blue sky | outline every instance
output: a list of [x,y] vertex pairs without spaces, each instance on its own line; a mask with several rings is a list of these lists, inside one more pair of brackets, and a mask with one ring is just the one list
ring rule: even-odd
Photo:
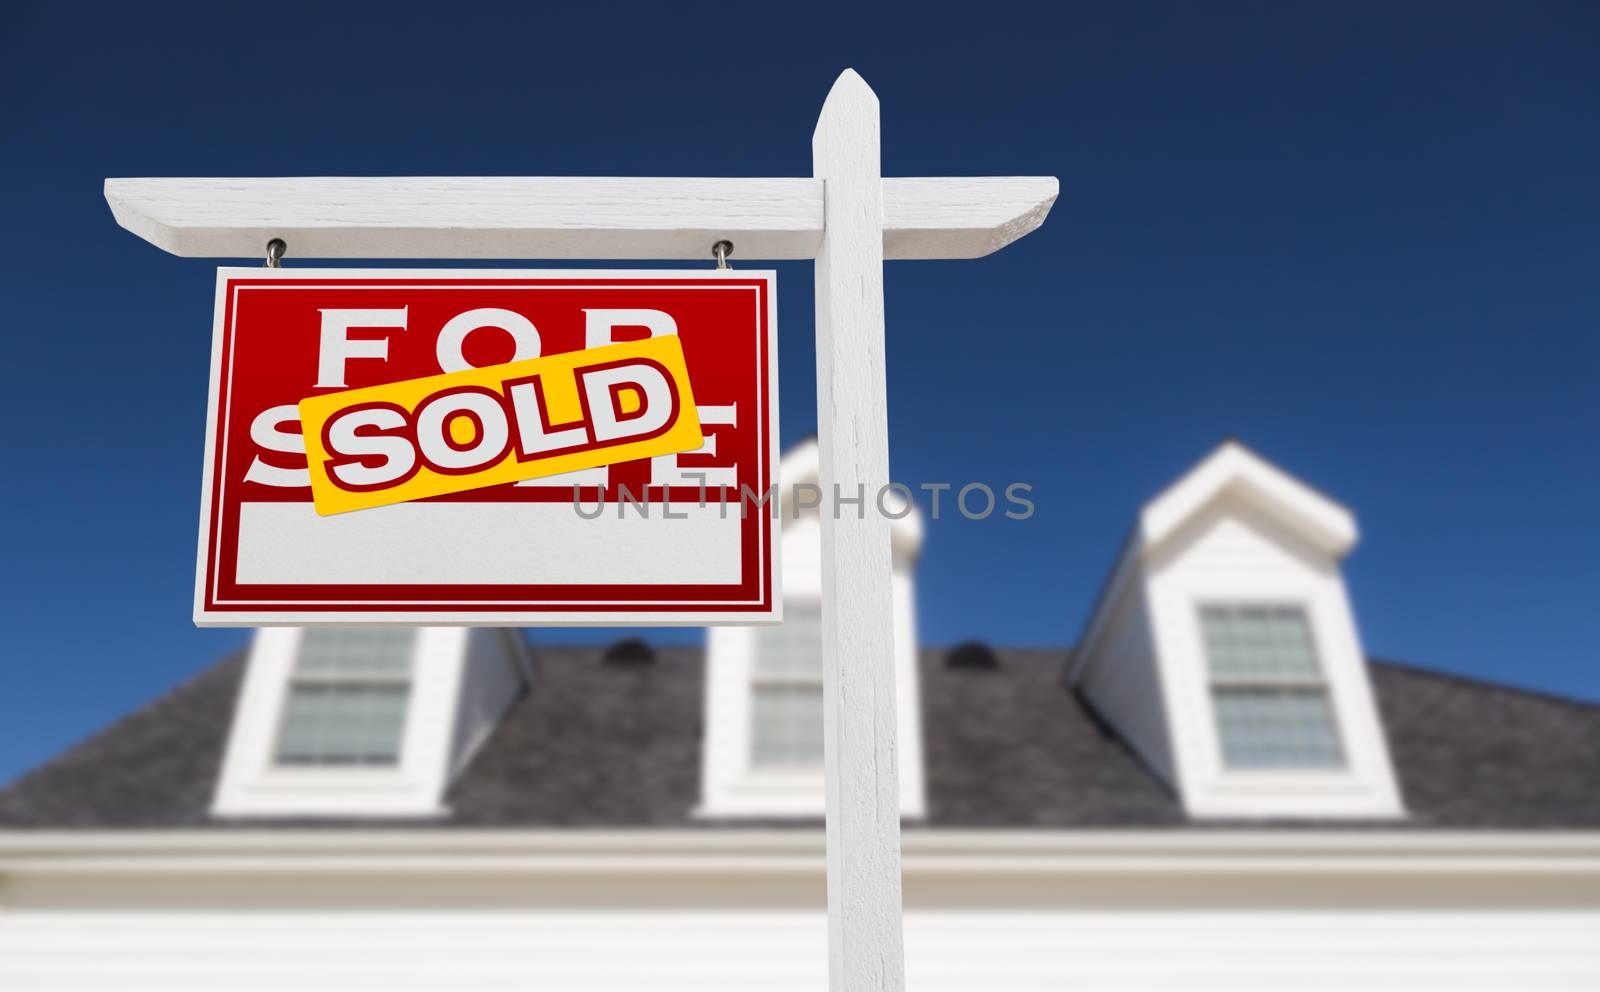
[[[814,115],[837,72],[855,66],[881,97],[886,175],[1058,174],[1064,194],[1042,231],[984,261],[891,263],[886,273],[893,475],[906,481],[1032,482],[1039,512],[1028,522],[944,520],[932,524],[919,582],[923,642],[1070,643],[1138,506],[1229,434],[1354,508],[1365,534],[1346,571],[1370,654],[1600,700],[1600,146],[1600,10],[1580,4],[1169,4],[915,7],[875,14],[866,6],[607,5],[272,4],[13,6],[0,39],[0,167],[8,192],[0,265],[7,375],[0,396],[11,458],[4,492],[4,658],[0,665],[0,783],[165,690],[244,642],[245,632],[194,629],[189,617],[215,260],[174,259],[117,228],[99,193],[104,176],[363,175],[807,175]],[[815,427],[810,265],[778,265],[784,438],[791,443]],[[957,409],[950,392],[980,381],[977,409]]]

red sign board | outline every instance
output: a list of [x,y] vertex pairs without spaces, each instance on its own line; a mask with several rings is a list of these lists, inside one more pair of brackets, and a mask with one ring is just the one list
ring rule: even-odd
[[[336,624],[697,624],[771,621],[780,617],[776,495],[777,438],[775,280],[772,272],[236,269],[219,269],[195,606],[195,621],[201,625]],[[314,507],[298,405],[307,398],[670,335],[678,337],[705,443],[693,450],[323,516]]]

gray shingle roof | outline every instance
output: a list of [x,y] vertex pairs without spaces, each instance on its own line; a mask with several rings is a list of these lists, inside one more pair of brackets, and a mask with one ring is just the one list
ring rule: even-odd
[[1401,665],[1374,663],[1372,669],[1381,711],[1408,811],[1419,826],[1521,828],[1600,827],[1600,706],[1502,687]]
[[32,771],[0,794],[0,827],[185,827],[205,825],[246,660],[242,652],[226,658],[184,684]]
[[[456,827],[716,826],[692,815],[698,802],[703,698],[702,652],[699,648],[662,647],[651,662],[608,664],[599,648],[541,647],[538,686],[517,703],[450,790],[450,816],[438,825]],[[1181,826],[1187,823],[1177,800],[1059,679],[1069,653],[1063,650],[1001,649],[994,669],[946,667],[943,651],[923,651],[922,688],[929,825],[947,827],[1097,828]],[[1411,819],[1408,828],[1600,828],[1600,707],[1390,664],[1374,662],[1373,679]],[[126,828],[226,827],[207,813],[245,662],[235,655],[19,780],[0,795],[0,828],[69,827]]]

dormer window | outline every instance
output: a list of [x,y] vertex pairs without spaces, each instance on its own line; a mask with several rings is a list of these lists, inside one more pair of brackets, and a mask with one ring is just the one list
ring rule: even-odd
[[1401,817],[1405,815],[1340,567],[1359,537],[1350,511],[1234,442],[1227,442],[1142,509],[1084,633],[1068,678],[1146,764],[1180,794],[1187,814],[1196,819],[1341,819]]
[[219,817],[424,817],[441,815],[449,785],[531,679],[531,664],[518,632],[497,628],[274,628],[258,630],[252,645],[212,808]]
[[274,758],[279,766],[393,766],[399,763],[410,693],[416,631],[407,629],[351,628],[313,628],[303,633],[288,690]]
[[823,737],[820,604],[816,602],[790,602],[785,605],[785,618],[780,625],[756,630],[752,680],[751,731],[751,768],[785,770],[820,769],[823,762]]
[[1321,769],[1341,767],[1344,763],[1327,684],[1321,670],[1307,616],[1302,607],[1286,605],[1208,605],[1201,608],[1200,617],[1210,678],[1211,694],[1224,766],[1230,769]]

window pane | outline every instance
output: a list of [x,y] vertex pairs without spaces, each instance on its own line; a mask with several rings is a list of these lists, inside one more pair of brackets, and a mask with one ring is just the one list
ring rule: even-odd
[[823,729],[822,724],[822,693],[820,684],[774,684],[755,686],[752,702],[753,765],[763,768],[815,768],[822,764]]
[[415,630],[403,628],[309,628],[303,632],[295,674],[317,676],[328,675],[383,676],[408,677],[416,634]]
[[1335,768],[1343,764],[1331,707],[1324,688],[1215,687],[1213,697],[1225,765],[1234,768]]
[[820,646],[821,635],[820,610],[816,604],[801,606],[786,604],[784,621],[777,626],[757,628],[755,635],[755,677],[772,676],[821,679]]
[[1276,679],[1317,679],[1320,675],[1308,621],[1302,608],[1291,606],[1209,606],[1201,610],[1202,626],[1212,678],[1220,680],[1270,681]]
[[381,765],[398,763],[408,701],[415,630],[404,628],[309,628],[303,632],[278,736],[277,762],[292,765]]
[[776,627],[758,628],[755,634],[755,653],[752,683],[752,767],[797,769],[821,767],[822,761],[822,715],[820,610],[818,604],[790,604],[786,604],[784,621]]
[[313,682],[292,684],[279,737],[277,759],[280,764],[316,765],[393,764],[397,762],[410,688],[404,684],[349,684]]

